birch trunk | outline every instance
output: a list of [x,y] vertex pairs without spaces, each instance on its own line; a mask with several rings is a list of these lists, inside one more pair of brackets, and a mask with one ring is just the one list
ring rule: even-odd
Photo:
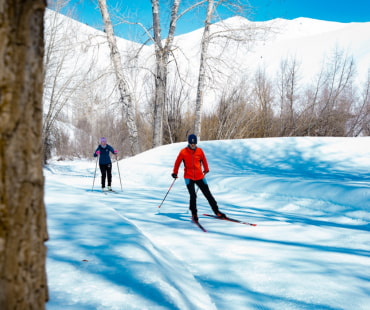
[[165,96],[166,82],[165,75],[163,72],[164,68],[163,59],[163,50],[161,36],[160,20],[159,11],[159,0],[153,0],[152,3],[153,27],[155,46],[156,69],[155,84],[155,91],[153,117],[153,141],[152,146],[155,147],[162,145],[163,133],[163,116]]
[[136,115],[134,107],[132,101],[132,95],[130,94],[129,87],[124,75],[121,58],[118,49],[109,13],[106,4],[106,0],[99,0],[99,4],[104,24],[108,42],[110,47],[111,53],[111,60],[112,60],[118,84],[118,87],[120,95],[119,101],[123,106],[125,110],[127,117],[127,123],[129,134],[131,153],[134,155],[140,153],[140,146],[138,136],[138,132],[136,124]]
[[202,40],[201,43],[201,55],[199,71],[197,91],[196,99],[195,120],[194,129],[194,133],[200,140],[201,132],[201,119],[203,102],[205,87],[205,80],[206,62],[208,55],[208,49],[210,41],[210,30],[211,20],[213,15],[214,9],[214,0],[208,0],[207,12]]
[[42,145],[41,141],[43,78],[43,59],[44,49],[43,20],[46,2],[42,0],[0,0],[0,150],[0,310],[22,309],[39,310],[45,309],[45,303],[48,297],[47,289],[45,264],[46,258],[46,248],[44,243],[47,239],[46,216],[43,200],[43,191],[44,181],[42,167]]
[[155,83],[154,113],[153,136],[153,148],[162,145],[163,139],[163,123],[164,109],[166,102],[168,67],[168,63],[169,55],[172,49],[178,14],[180,4],[181,0],[174,0],[171,12],[171,18],[169,32],[164,47],[162,43],[160,23],[159,6],[159,0],[152,0],[153,29],[154,35],[156,64]]

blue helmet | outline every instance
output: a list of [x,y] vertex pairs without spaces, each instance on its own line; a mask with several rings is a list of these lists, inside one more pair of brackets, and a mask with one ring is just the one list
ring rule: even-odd
[[190,134],[188,137],[188,143],[191,144],[197,144],[197,136],[194,134]]

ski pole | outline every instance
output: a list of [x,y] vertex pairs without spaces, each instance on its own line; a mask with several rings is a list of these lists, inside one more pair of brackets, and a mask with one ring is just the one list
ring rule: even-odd
[[95,181],[97,166],[99,156],[97,156],[95,170],[94,174],[94,178],[93,182],[92,191],[93,191]]
[[121,179],[119,167],[117,157],[116,155],[116,160],[118,169],[119,179],[120,179],[121,191],[123,191]]
[[177,178],[174,178],[174,179],[166,194],[161,203],[158,207],[159,208],[160,208],[166,198],[170,191]]

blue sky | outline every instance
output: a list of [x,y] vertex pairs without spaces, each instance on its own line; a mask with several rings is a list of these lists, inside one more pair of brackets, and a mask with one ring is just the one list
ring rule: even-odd
[[[370,22],[370,0],[354,0],[350,1],[340,0],[250,0],[249,2],[253,8],[251,12],[244,15],[247,18],[254,21],[264,21],[278,18],[293,19],[299,17],[305,17],[329,21],[346,22]],[[106,0],[111,12],[114,8],[119,10],[123,17],[129,17],[133,21],[139,21],[146,26],[150,26],[151,20],[151,0]],[[97,28],[102,27],[101,17],[96,0],[71,0],[69,7],[74,7],[75,11],[74,16],[80,21]],[[184,17],[178,24],[176,35],[186,33],[202,27],[202,21],[205,15],[198,11],[197,13],[185,15]],[[115,29],[116,35],[128,39],[141,41],[144,40],[141,30],[136,27],[120,26]],[[161,13],[163,15],[162,22],[168,20],[169,12],[163,9],[163,5]],[[231,14],[224,9],[218,12],[224,18],[229,17]],[[162,27],[164,37],[166,23]],[[183,4],[190,2],[190,0],[182,0]],[[159,0],[164,3],[171,2],[168,0]]]

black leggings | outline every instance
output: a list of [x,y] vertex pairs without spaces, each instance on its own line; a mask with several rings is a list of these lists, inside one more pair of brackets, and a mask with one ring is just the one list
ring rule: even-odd
[[105,184],[106,176],[108,179],[108,186],[111,186],[112,178],[112,164],[99,164],[100,169],[101,173],[101,183],[103,188],[105,188]]
[[200,180],[188,180],[187,188],[189,192],[190,196],[190,200],[189,209],[191,210],[192,214],[197,214],[197,210],[196,201],[197,197],[195,189],[195,185],[196,183],[208,201],[214,213],[217,214],[219,211],[219,209],[216,201],[212,195],[209,189],[208,184],[204,182],[204,178]]

